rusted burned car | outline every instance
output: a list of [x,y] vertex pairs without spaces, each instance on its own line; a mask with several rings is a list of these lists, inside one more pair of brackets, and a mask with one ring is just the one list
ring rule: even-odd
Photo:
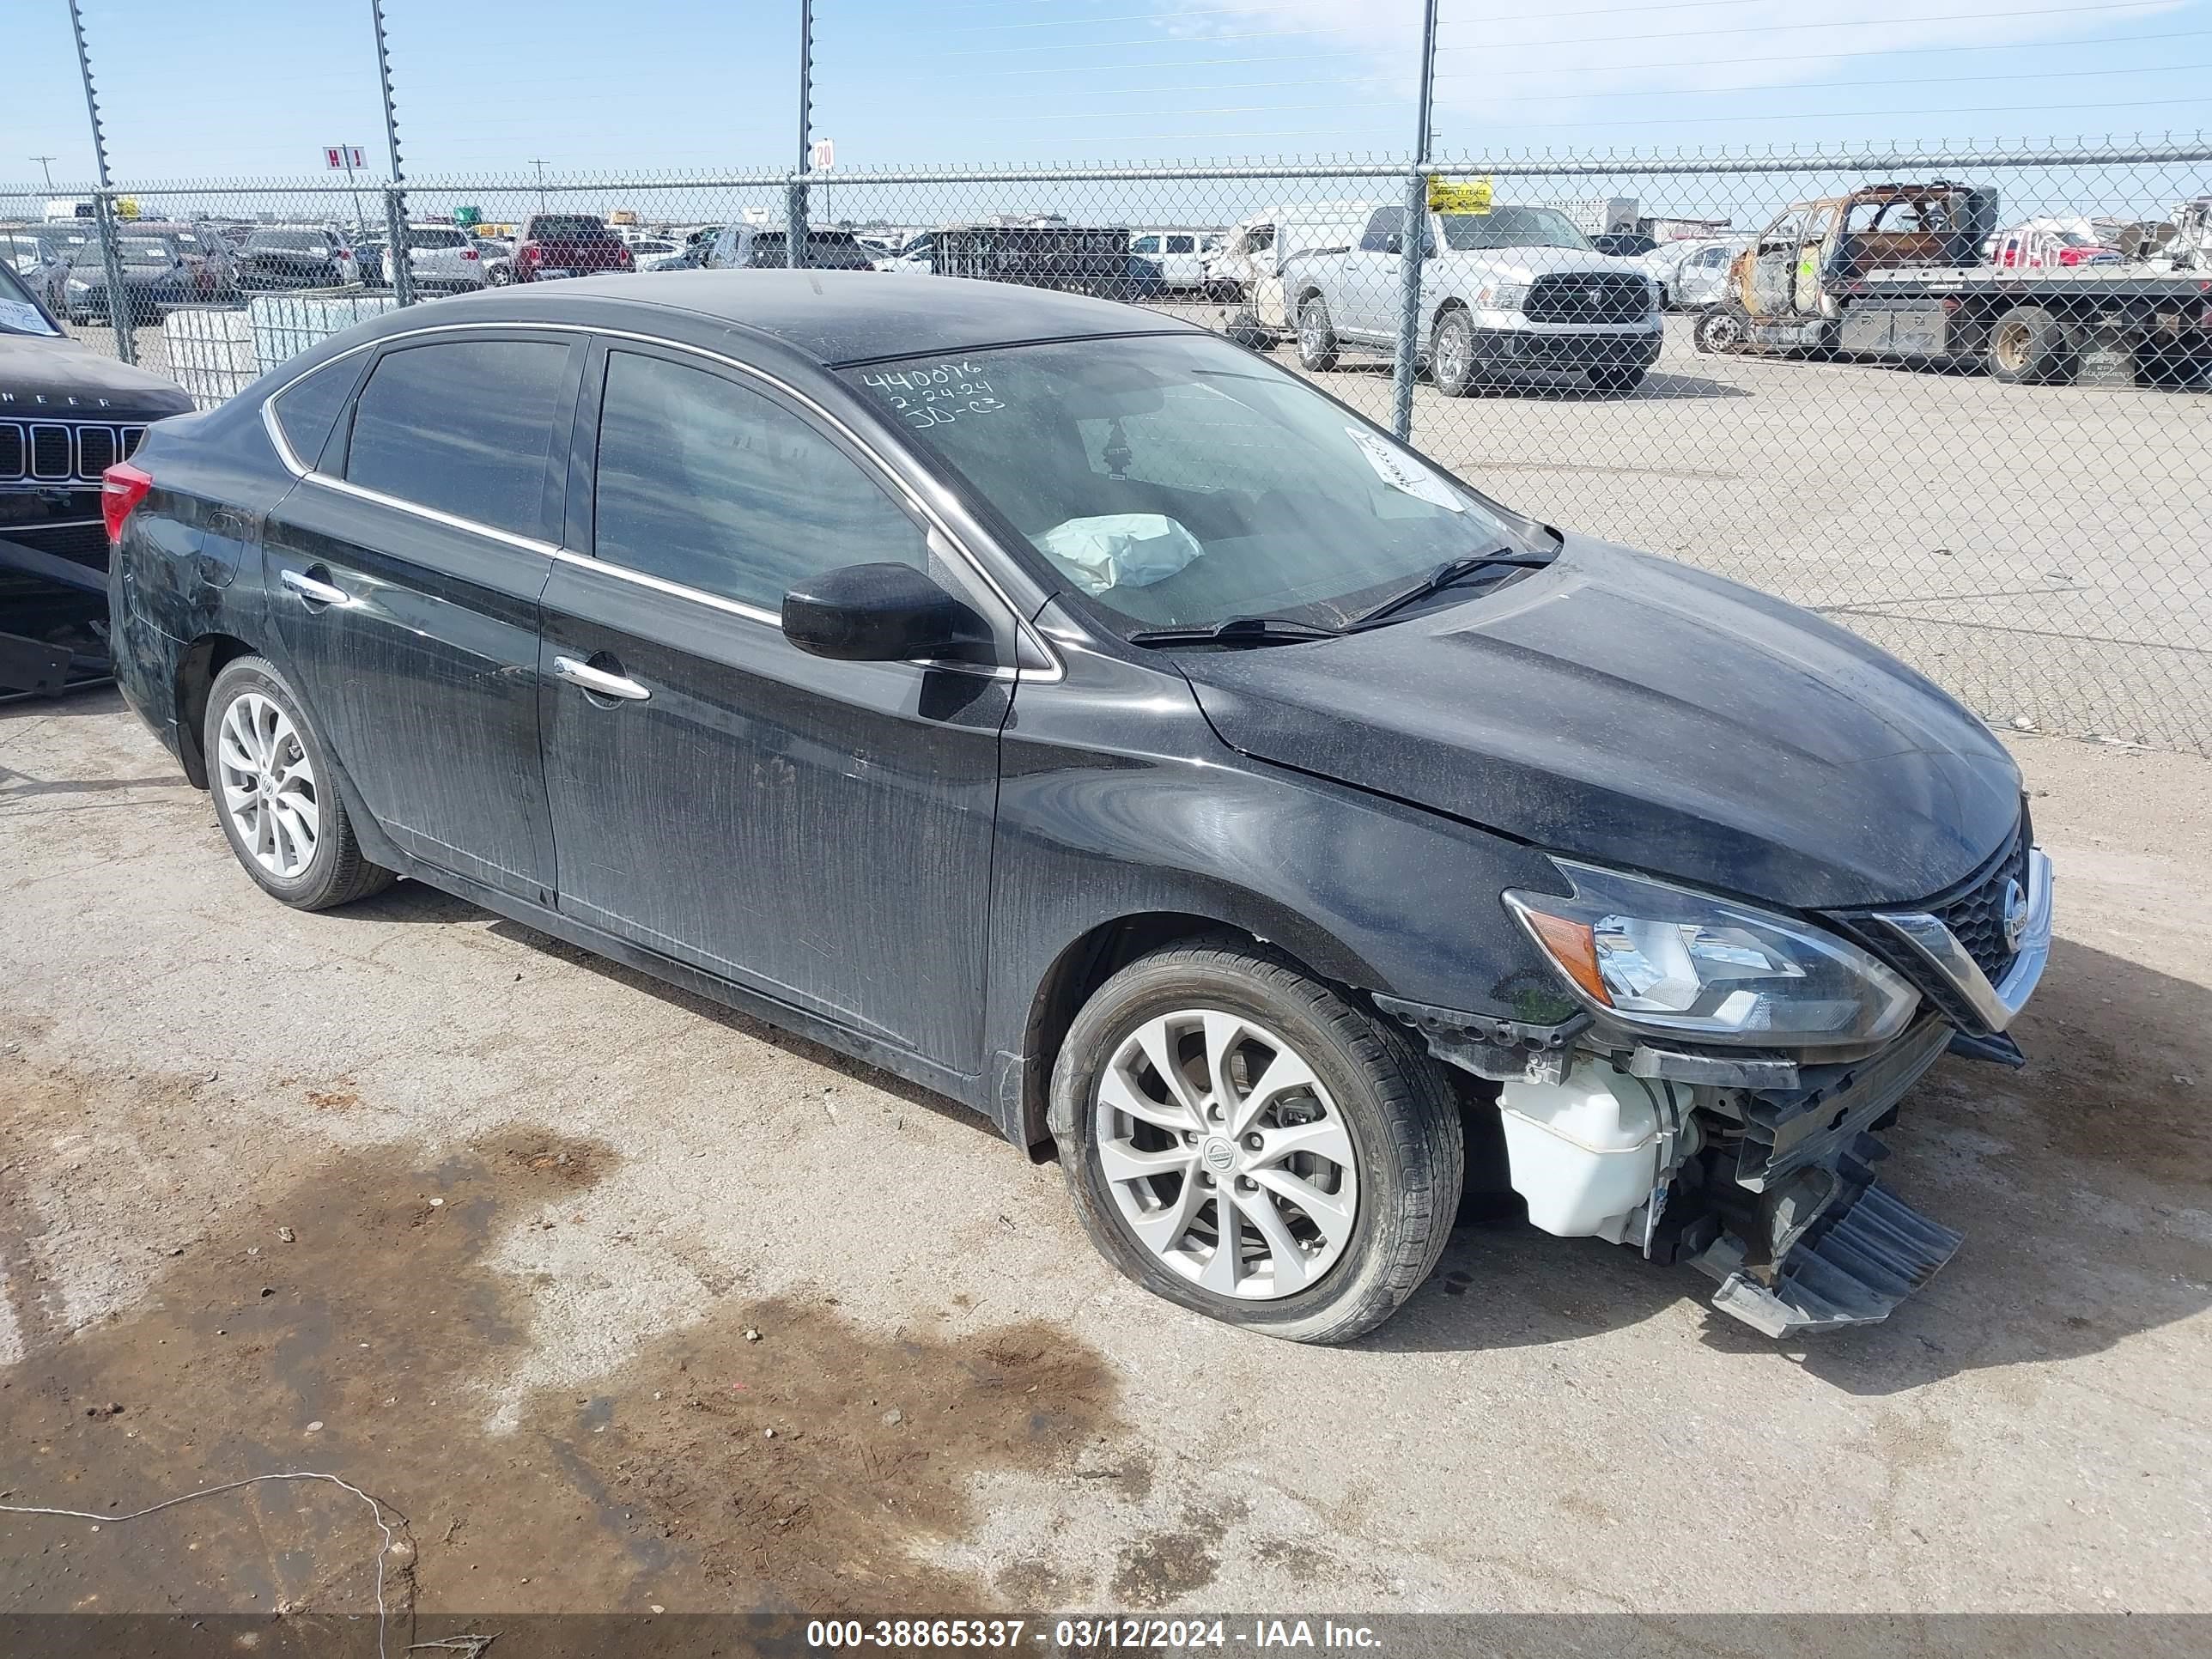
[[2137,259],[2067,266],[1990,264],[1981,251],[1997,228],[1998,194],[1994,189],[1941,180],[1873,185],[1844,196],[1798,203],[1780,212],[1731,267],[1723,298],[1698,321],[1694,337],[1698,350],[1856,354],[1898,362],[1978,363],[2005,382],[2200,384],[2212,359],[2212,278]]

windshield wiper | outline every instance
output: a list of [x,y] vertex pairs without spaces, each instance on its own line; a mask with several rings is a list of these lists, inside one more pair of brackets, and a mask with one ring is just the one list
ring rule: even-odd
[[1150,647],[1198,643],[1261,646],[1306,641],[1336,637],[1339,630],[1280,617],[1243,617],[1205,625],[1161,628],[1138,631],[1127,636],[1129,643]]
[[1418,601],[1492,569],[1538,568],[1550,564],[1556,554],[1521,554],[1502,547],[1485,554],[1453,559],[1442,563],[1415,585],[1395,595],[1346,623],[1345,632],[1355,631],[1379,623]]

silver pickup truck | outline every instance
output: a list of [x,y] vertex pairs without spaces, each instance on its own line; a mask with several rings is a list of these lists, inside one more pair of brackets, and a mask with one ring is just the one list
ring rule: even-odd
[[[1486,213],[1429,213],[1419,323],[1421,357],[1439,391],[1458,397],[1481,385],[1516,380],[1558,381],[1575,376],[1599,392],[1626,392],[1637,387],[1661,349],[1663,325],[1657,286],[1632,262],[1601,254],[1564,214],[1549,207],[1498,205]],[[1340,203],[1285,211],[1278,220],[1273,250],[1278,286],[1260,284],[1249,293],[1257,326],[1265,331],[1270,311],[1280,307],[1279,327],[1295,335],[1301,362],[1310,372],[1329,369],[1346,349],[1389,354],[1395,346],[1401,309],[1403,204]]]

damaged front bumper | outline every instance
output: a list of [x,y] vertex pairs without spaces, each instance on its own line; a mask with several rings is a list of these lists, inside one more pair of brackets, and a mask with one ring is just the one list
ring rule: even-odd
[[[1986,905],[1973,886],[1944,906],[1867,914],[1848,924],[1856,938],[1888,939],[1883,955],[1922,988],[1922,1013],[1907,1030],[1880,1048],[1843,1060],[1662,1045],[1588,1015],[1549,1028],[1476,1018],[1378,996],[1378,1005],[1421,1033],[1433,1054],[1478,1079],[1499,1113],[1510,1178],[1540,1229],[1637,1246],[1651,1260],[1692,1265],[1720,1282],[1712,1305],[1773,1337],[1881,1321],[1951,1259],[1961,1236],[1914,1210],[1874,1175],[1888,1150],[1875,1135],[1894,1120],[1903,1097],[1946,1052],[2012,1066],[2024,1061],[2006,1029],[2033,993],[2048,960],[2051,935],[2051,866],[2023,829],[2017,848],[1975,879],[1991,892]],[[1997,953],[1978,931],[1986,909],[2003,938]]]

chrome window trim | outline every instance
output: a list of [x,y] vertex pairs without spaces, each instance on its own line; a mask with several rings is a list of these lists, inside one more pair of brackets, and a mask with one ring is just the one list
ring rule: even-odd
[[1880,913],[1871,919],[1887,927],[1954,987],[1990,1034],[2004,1032],[2028,1000],[2047,964],[2052,937],[2052,862],[2039,847],[2031,847],[2028,854],[2027,920],[2013,962],[2001,982],[1994,986],[1944,921],[1926,912]]
[[867,459],[880,481],[926,520],[1002,605],[1016,631],[1018,657],[1024,641],[1033,646],[1048,666],[1038,668],[930,663],[918,664],[1026,682],[1058,683],[1066,678],[1062,659],[1030,624],[994,574],[932,507],[912,490],[878,451],[844,422],[807,394],[757,367],[699,346],[627,330],[570,323],[509,320],[428,325],[368,340],[295,374],[263,398],[261,421],[282,462],[295,477],[459,529],[482,533],[532,551],[613,574],[676,597],[780,629],[781,616],[617,566],[596,558],[357,486],[306,466],[286,441],[273,410],[276,400],[306,377],[354,355],[410,338],[506,329],[623,340],[699,357],[736,370],[792,399],[842,436]]

